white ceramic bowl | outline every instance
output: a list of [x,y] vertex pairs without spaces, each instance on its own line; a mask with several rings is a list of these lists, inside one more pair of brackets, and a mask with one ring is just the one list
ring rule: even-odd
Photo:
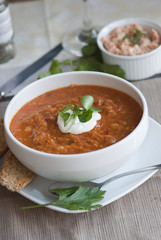
[[148,78],[160,72],[161,72],[161,63],[160,65],[161,57],[161,46],[145,54],[134,56],[124,56],[111,53],[105,49],[101,41],[102,37],[106,36],[116,27],[118,27],[128,25],[134,23],[141,25],[146,31],[150,31],[152,28],[156,29],[159,33],[161,36],[161,26],[158,24],[152,21],[146,19],[138,18],[126,18],[128,19],[124,19],[118,20],[107,25],[99,32],[97,40],[98,47],[100,48],[104,62],[108,64],[116,64],[120,65],[125,72],[126,74],[126,79],[131,80],[138,80]]
[[[148,127],[148,112],[146,100],[140,91],[130,83],[120,78],[108,74],[93,72],[69,72],[67,73],[63,73],[47,77],[30,84],[18,93],[10,102],[5,113],[4,121],[6,140],[10,149],[19,160],[23,164],[37,174],[46,178],[61,181],[85,181],[95,179],[103,176],[117,169],[128,160],[131,155],[139,148],[145,137]],[[122,140],[106,148],[87,153],[75,154],[50,154],[32,149],[24,145],[13,136],[9,128],[11,120],[18,110],[26,103],[36,97],[48,91],[58,88],[71,85],[71,84],[99,85],[114,88],[129,94],[131,96],[140,104],[143,109],[143,115],[140,122],[133,132]]]

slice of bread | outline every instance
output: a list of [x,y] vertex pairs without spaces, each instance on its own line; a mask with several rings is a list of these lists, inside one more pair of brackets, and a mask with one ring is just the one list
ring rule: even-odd
[[35,173],[34,173],[28,169],[17,160],[10,150],[9,149],[4,159],[3,165],[2,166],[0,170],[0,184],[4,186],[9,190],[14,192],[18,192],[22,189],[28,184],[32,181],[35,176]]
[[2,157],[5,152],[6,152],[8,148],[7,144],[5,140],[4,128],[4,124],[3,119],[4,118],[0,119],[0,157]]

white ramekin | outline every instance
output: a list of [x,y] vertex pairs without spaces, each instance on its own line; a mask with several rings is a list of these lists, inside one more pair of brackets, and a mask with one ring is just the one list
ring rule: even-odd
[[120,65],[125,72],[125,76],[127,80],[139,80],[143,79],[148,78],[160,72],[161,72],[161,46],[155,49],[148,53],[140,55],[132,56],[124,56],[111,53],[105,49],[101,41],[102,37],[106,36],[116,27],[124,26],[130,24],[135,23],[141,25],[144,29],[148,31],[152,29],[153,28],[158,31],[161,36],[161,26],[158,24],[152,21],[147,19],[137,18],[126,18],[128,19],[124,19],[118,20],[107,25],[99,32],[97,40],[98,47],[100,48],[102,54],[103,60],[106,64],[119,65]]

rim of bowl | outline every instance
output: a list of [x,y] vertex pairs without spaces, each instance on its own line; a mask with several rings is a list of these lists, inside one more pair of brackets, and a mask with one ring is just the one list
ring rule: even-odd
[[[25,145],[15,138],[13,134],[11,132],[9,128],[11,121],[13,117],[11,119],[8,125],[7,122],[7,116],[9,113],[8,109],[12,103],[21,93],[26,91],[26,89],[37,84],[38,82],[36,81],[31,83],[18,92],[12,99],[8,105],[4,116],[4,124],[5,130],[11,139],[18,145],[24,149],[36,154],[46,156],[50,156],[67,158],[79,156],[90,155],[95,154],[101,151],[106,151],[119,145],[128,140],[138,129],[146,117],[147,116],[148,118],[148,110],[147,103],[144,96],[140,90],[131,83],[119,77],[110,74],[98,72],[90,71],[81,71],[79,72],[67,72],[45,77],[43,79],[37,80],[40,82],[44,81],[45,82],[47,78],[54,78],[59,75],[75,75],[79,74],[90,75],[101,75],[114,78],[126,84],[132,88],[133,88],[140,98],[142,102],[143,108],[142,106],[143,112],[143,113],[140,121],[134,130],[124,138],[117,142],[111,145],[104,148],[103,148],[89,152],[72,154],[59,154],[49,153],[37,150],[36,150]],[[20,110],[18,109],[16,113],[15,114]],[[34,99],[33,97],[30,101]],[[96,86],[99,86],[99,82],[98,85]],[[117,91],[117,88],[113,88],[116,89]],[[39,96],[42,94],[38,95]]]
[[[150,27],[147,23],[152,24],[160,28],[160,37],[161,35],[161,25],[160,25],[156,22],[149,19],[143,18],[124,18],[122,19],[121,19],[111,22],[102,28],[99,33],[97,37],[97,43],[100,49],[106,54],[119,59],[132,60],[144,58],[148,57],[154,54],[161,49],[161,45],[151,51],[146,53],[133,56],[130,56],[120,55],[112,53],[105,49],[102,43],[101,39],[103,36],[101,36],[104,31],[107,32],[107,30],[111,25],[125,21],[128,23],[126,23],[118,26],[125,26],[136,22],[134,21],[137,21],[137,24],[149,26]],[[113,30],[116,26],[114,26],[108,34]],[[141,21],[145,23],[143,24],[138,22],[140,22]],[[105,34],[104,36],[105,36],[109,36]],[[130,20],[130,24],[129,22]]]

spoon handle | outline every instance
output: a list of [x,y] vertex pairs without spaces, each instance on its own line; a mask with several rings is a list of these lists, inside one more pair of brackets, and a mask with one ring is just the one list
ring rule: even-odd
[[150,166],[139,169],[133,170],[128,172],[122,173],[113,177],[110,178],[103,182],[99,184],[100,186],[101,187],[102,187],[111,182],[117,179],[130,175],[142,172],[153,170],[159,169],[161,168],[161,164],[157,164],[157,165]]

